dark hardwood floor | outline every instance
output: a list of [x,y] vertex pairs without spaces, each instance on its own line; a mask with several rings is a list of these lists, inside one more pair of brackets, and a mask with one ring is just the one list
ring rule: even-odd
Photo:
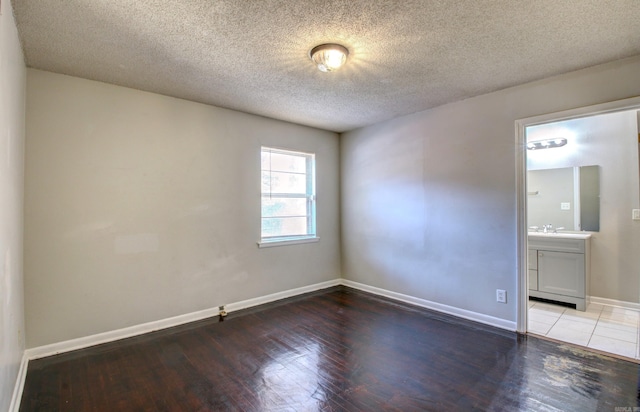
[[516,411],[600,411],[633,410],[638,403],[640,365],[584,351],[575,347],[524,336],[384,299],[344,287],[338,287],[233,313],[221,322],[216,318],[30,362],[20,411],[376,411],[380,410],[419,411],[423,410],[444,411],[495,410]]

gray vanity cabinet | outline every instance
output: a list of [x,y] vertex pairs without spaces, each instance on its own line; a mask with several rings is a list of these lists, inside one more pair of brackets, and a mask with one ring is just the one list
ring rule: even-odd
[[559,236],[529,236],[529,295],[535,297],[575,304],[577,310],[586,311],[590,267],[589,263],[590,257],[590,235],[582,235],[583,239],[576,236],[570,238]]

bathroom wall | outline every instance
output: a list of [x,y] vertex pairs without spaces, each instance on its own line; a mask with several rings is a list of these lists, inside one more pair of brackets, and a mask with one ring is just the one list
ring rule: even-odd
[[0,411],[8,411],[16,381],[25,345],[24,332],[23,276],[23,184],[24,154],[25,85],[26,72],[10,2],[6,0],[1,2],[0,17]]
[[592,296],[638,303],[638,294],[640,287],[640,261],[637,256],[640,245],[640,222],[631,220],[632,210],[640,207],[640,183],[637,171],[639,167],[637,144],[638,132],[637,111],[633,110],[545,124],[527,128],[527,135],[532,141],[565,135],[569,143],[565,146],[554,149],[527,151],[527,168],[531,170],[549,169],[561,167],[599,165],[600,174],[600,230],[592,233],[591,248],[591,288],[590,292]]
[[[28,348],[149,322],[339,278],[340,274],[339,204],[339,138],[333,133],[108,84],[29,69],[27,81],[27,121],[25,211],[25,289]],[[262,145],[316,153],[317,182],[317,231],[320,242],[260,249],[260,149]]]
[[[558,76],[450,104],[349,132],[341,137],[342,199],[342,274],[349,280],[483,315],[515,322],[518,269],[517,228],[516,156],[523,149],[516,146],[516,120],[640,95],[640,56]],[[630,276],[627,284],[602,289],[602,282],[596,282],[596,292],[607,298],[638,302],[640,286],[636,269],[636,277]],[[627,208],[625,214],[616,217],[622,224],[638,226],[638,222],[630,222],[630,212]],[[507,290],[507,304],[496,302],[496,289]],[[640,248],[634,239],[629,239],[631,247]]]

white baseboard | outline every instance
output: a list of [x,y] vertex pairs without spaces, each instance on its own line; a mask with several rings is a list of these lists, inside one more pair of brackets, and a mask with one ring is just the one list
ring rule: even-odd
[[256,298],[251,299],[229,304],[226,305],[227,312],[235,311],[268,303],[279,300],[307,293],[340,285],[342,284],[342,279],[336,279],[319,283],[307,286],[276,293]]
[[[32,348],[25,350],[25,356],[30,360],[67,352],[135,336],[200,320],[219,315],[219,308],[215,307],[199,311],[124,328],[65,341]],[[279,300],[342,284],[340,279],[333,280],[285,291],[234,303],[225,304],[225,309],[230,312]]]
[[26,353],[23,353],[17,377],[8,412],[18,412],[19,410],[27,372],[29,358],[27,357]]
[[593,303],[629,309],[640,311],[640,303],[629,302],[605,298],[590,296],[590,303]]
[[349,287],[389,298],[451,315],[469,320],[512,331],[516,331],[516,322],[502,319],[479,313],[442,304],[403,294],[371,286],[348,280],[342,278],[342,284]]
[[[227,312],[232,312],[335,286],[343,285],[414,305],[430,309],[485,324],[512,331],[516,331],[516,323],[487,315],[442,304],[344,279],[335,279],[333,280],[319,283],[242,301],[225,304]],[[218,307],[208,309],[106,332],[32,348],[25,350],[25,356],[27,360],[36,359],[123,339],[220,315]]]
[[[17,412],[20,405],[29,360],[35,359],[71,351],[135,336],[200,320],[219,315],[219,308],[215,307],[178,316],[84,337],[28,349],[24,352],[10,406],[9,412]],[[344,279],[333,280],[233,303],[225,304],[227,312],[231,312],[264,304],[335,286],[342,285],[413,305],[418,306],[496,327],[512,331],[516,331],[516,323],[502,319],[470,311],[375,287]]]
[[199,320],[218,315],[220,310],[216,307],[160,320],[137,325],[69,340],[41,346],[27,349],[25,352],[30,360],[41,358],[84,348],[117,340],[131,337]]

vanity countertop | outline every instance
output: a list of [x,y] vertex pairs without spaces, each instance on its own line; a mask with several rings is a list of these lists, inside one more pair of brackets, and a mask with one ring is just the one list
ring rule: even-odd
[[550,232],[545,233],[543,232],[532,232],[528,232],[528,237],[552,238],[577,239],[589,239],[593,234],[586,232],[581,233],[561,232],[556,233]]

